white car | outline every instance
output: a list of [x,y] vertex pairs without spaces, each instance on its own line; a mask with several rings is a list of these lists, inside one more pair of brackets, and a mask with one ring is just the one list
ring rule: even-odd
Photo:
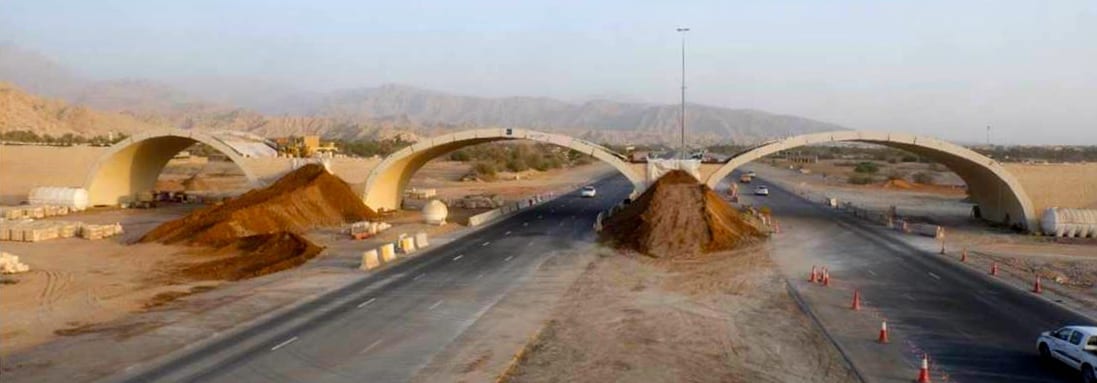
[[769,191],[767,187],[763,185],[762,185],[755,187],[754,193],[755,195],[762,196],[767,196],[769,195]]
[[594,198],[596,195],[596,189],[592,186],[586,186],[582,188],[580,192],[580,196],[584,198]]
[[1042,360],[1057,360],[1071,367],[1080,371],[1083,383],[1097,383],[1097,326],[1067,326],[1054,331],[1049,331],[1041,333],[1037,340],[1037,350]]

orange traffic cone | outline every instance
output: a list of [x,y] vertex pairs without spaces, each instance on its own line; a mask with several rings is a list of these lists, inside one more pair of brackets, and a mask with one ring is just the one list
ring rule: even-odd
[[879,333],[878,342],[884,344],[889,343],[887,326],[886,324],[886,320],[882,321],[881,328]]
[[861,300],[859,290],[855,290],[853,295],[853,299],[851,307],[852,310],[860,310],[861,308]]
[[961,253],[961,257],[960,261],[962,262],[966,262],[967,260],[967,249],[965,248],[963,248]]
[[917,381],[919,383],[931,383],[931,381],[928,369],[928,355],[924,354],[923,357],[922,362]]
[[1039,275],[1037,274],[1035,278],[1034,286],[1032,291],[1037,294],[1041,294],[1042,292],[1041,280]]
[[809,281],[814,283],[816,280],[818,276],[817,268],[814,264],[811,269],[810,278],[809,276]]
[[824,268],[822,280],[822,285],[826,287],[830,285],[829,270]]
[[990,274],[996,276],[998,275],[998,267],[997,263],[992,263]]

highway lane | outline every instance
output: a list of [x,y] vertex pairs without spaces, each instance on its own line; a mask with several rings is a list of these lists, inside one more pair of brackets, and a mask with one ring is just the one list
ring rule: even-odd
[[378,273],[364,280],[262,324],[192,352],[166,364],[120,380],[134,382],[162,381],[215,382],[315,382],[406,381],[430,361],[433,356],[459,335],[549,257],[565,254],[567,250],[590,244],[595,238],[592,226],[596,214],[627,196],[632,186],[622,177],[616,176],[597,183],[599,194],[597,198],[583,199],[574,192],[521,213]]
[[[990,276],[956,265],[956,260],[927,251],[925,246],[912,246],[911,241],[929,240],[901,235],[825,207],[818,202],[810,203],[790,192],[760,178],[755,183],[769,184],[771,195],[767,197],[745,196],[743,202],[771,206],[785,231],[774,238],[775,256],[787,267],[791,264],[795,270],[785,270],[791,275],[805,275],[811,264],[830,264],[834,277],[849,286],[860,287],[869,304],[884,314],[893,333],[900,333],[918,349],[929,353],[937,367],[948,375],[952,382],[1053,382],[1076,381],[1076,377],[1062,368],[1049,368],[1040,364],[1034,350],[1034,339],[1040,332],[1068,324],[1095,324],[1092,320],[1025,291],[994,282]],[[869,371],[881,371],[869,381],[890,381],[896,377],[886,371],[890,367],[870,365],[879,362],[878,351],[883,346],[872,343],[875,328],[868,328],[862,341],[852,341],[844,345],[850,350],[855,363]],[[911,350],[905,350],[910,368],[917,365]],[[826,323],[827,328],[842,332],[843,323]],[[742,191],[748,195],[753,189],[752,185]],[[901,375],[906,382],[914,376]],[[903,347],[907,345],[887,345],[891,347]]]

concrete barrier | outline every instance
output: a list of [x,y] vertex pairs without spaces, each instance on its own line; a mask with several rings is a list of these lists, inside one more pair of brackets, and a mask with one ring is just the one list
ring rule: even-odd
[[415,245],[414,238],[410,237],[404,237],[399,241],[400,249],[403,254],[409,254],[413,253],[416,249]]
[[378,267],[380,264],[379,254],[377,249],[374,249],[363,252],[360,268],[362,270],[370,270]]
[[381,257],[384,263],[388,263],[394,261],[396,257],[395,247],[393,243],[388,243],[380,246]]
[[420,249],[428,247],[429,245],[427,233],[423,232],[417,232],[414,238],[415,246]]
[[924,224],[912,223],[908,225],[910,232],[915,234],[939,239],[939,238],[943,237],[943,230],[940,226],[936,225]]

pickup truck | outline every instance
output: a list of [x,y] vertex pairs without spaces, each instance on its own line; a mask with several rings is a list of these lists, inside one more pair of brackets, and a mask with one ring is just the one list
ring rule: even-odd
[[1082,383],[1097,383],[1097,326],[1067,326],[1054,331],[1048,331],[1041,333],[1037,340],[1037,349],[1041,359],[1046,361],[1057,360],[1075,369],[1079,370]]

